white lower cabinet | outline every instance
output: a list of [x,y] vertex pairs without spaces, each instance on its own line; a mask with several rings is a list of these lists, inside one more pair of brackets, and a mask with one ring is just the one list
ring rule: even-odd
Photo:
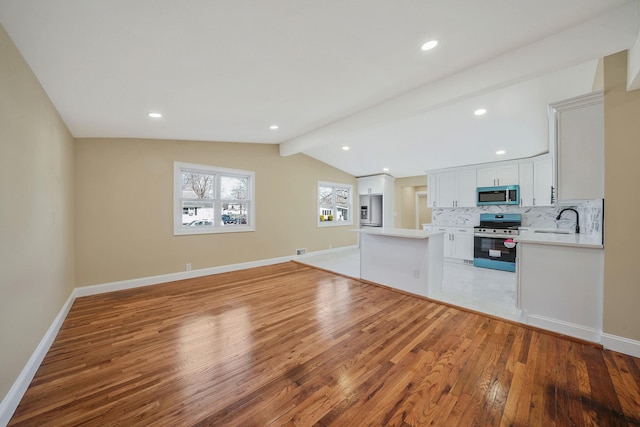
[[474,243],[473,228],[466,228],[462,229],[456,228],[453,234],[453,240],[452,257],[454,258],[466,260],[473,260],[473,249]]
[[536,244],[519,242],[517,247],[518,257],[518,307],[522,310],[529,324],[563,334],[599,343],[602,331],[603,311],[604,249]]
[[445,233],[444,238],[444,256],[450,258],[465,260],[473,260],[473,227],[448,227],[432,226],[432,231],[440,231]]

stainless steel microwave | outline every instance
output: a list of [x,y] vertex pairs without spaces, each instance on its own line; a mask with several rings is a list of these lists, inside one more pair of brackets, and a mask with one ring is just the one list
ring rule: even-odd
[[509,186],[481,187],[477,187],[477,192],[476,201],[478,206],[489,205],[519,205],[520,197],[520,190],[518,185],[511,185]]

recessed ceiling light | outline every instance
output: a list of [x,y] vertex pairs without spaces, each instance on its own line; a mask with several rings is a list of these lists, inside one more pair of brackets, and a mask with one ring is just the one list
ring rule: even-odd
[[383,171],[387,172],[388,170],[389,172],[389,168],[385,168],[387,167],[383,168]]
[[347,146],[343,146],[342,149],[345,151],[347,151],[351,148]]
[[480,116],[486,114],[487,110],[483,108],[480,108],[474,111],[474,113],[475,115]]
[[280,127],[277,125],[271,125],[270,128],[272,130],[276,130]]
[[496,151],[497,156],[498,155],[502,155],[506,154],[506,151],[504,150],[500,150]]
[[438,42],[437,40],[432,40],[425,43],[421,46],[421,50],[426,51],[430,50],[437,46]]
[[161,118],[162,116],[162,114],[161,113],[153,112],[149,112],[148,115],[149,117],[154,118]]

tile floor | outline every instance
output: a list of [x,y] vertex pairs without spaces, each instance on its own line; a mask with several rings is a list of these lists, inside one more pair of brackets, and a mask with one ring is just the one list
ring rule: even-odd
[[[521,313],[516,307],[516,290],[517,284],[516,273],[480,268],[453,261],[444,261],[443,288],[436,292],[431,298],[514,321],[521,321]],[[296,259],[301,262],[351,277],[359,278],[359,249],[351,249],[324,254],[315,255],[311,254]]]

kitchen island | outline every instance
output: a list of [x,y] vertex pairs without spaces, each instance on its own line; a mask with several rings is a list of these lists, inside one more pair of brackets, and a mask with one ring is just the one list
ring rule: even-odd
[[444,254],[444,233],[409,229],[368,227],[359,229],[353,231],[360,233],[360,275],[361,279],[384,285],[407,292],[428,297],[436,290],[442,287]]

